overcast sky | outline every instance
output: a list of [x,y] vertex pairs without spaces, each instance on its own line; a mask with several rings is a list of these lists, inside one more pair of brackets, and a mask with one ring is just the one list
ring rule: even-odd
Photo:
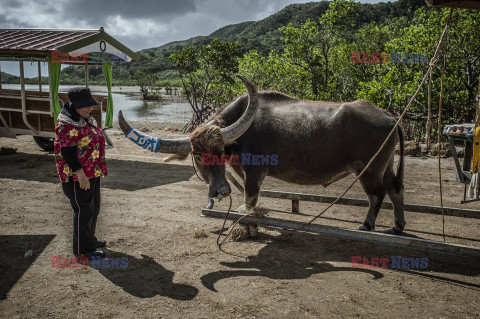
[[[0,28],[88,28],[97,29],[102,25],[106,32],[134,51],[159,46],[172,41],[182,40],[201,35],[208,35],[219,28],[231,24],[262,19],[280,10],[290,4],[312,2],[303,0],[175,0],[171,1],[163,0],[118,0],[114,1],[54,0],[37,1],[33,0],[1,0],[0,13]],[[9,73],[18,74],[18,66],[2,62],[2,71]],[[35,76],[31,68],[26,66],[26,76]],[[363,0],[359,2],[375,3],[379,0]]]

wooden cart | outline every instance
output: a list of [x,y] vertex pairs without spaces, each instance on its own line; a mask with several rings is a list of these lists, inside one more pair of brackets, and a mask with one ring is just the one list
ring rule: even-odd
[[[102,28],[93,30],[23,29],[0,29],[0,61],[18,61],[20,70],[20,90],[3,89],[0,78],[0,137],[7,137],[14,138],[18,135],[32,135],[39,146],[46,150],[52,150],[56,119],[61,108],[68,99],[67,93],[57,93],[60,80],[60,64],[85,65],[85,86],[89,87],[88,78],[88,66],[94,64],[101,64],[104,68],[108,93],[104,95],[92,95],[101,105],[94,107],[93,115],[102,128],[111,127],[113,115],[113,102],[111,93],[112,75],[111,69],[114,62],[125,63],[138,60],[139,56],[107,34]],[[25,87],[24,66],[25,61],[38,63],[39,91],[27,91]],[[41,80],[41,63],[48,63],[49,83],[47,92],[43,90]],[[104,122],[102,118],[102,112],[106,113]],[[112,145],[107,135],[107,143]]]

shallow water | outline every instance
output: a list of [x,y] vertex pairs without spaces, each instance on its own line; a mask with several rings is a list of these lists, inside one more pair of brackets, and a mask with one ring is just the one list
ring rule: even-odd
[[[125,118],[130,121],[138,121],[142,120],[177,123],[179,124],[188,122],[192,115],[192,111],[188,103],[166,103],[159,101],[145,101],[139,100],[125,94],[119,93],[112,93],[114,105],[114,121],[118,120],[118,113],[121,109]],[[95,86],[91,87],[92,93],[105,94],[107,88]],[[2,84],[2,88],[20,90],[20,85],[16,84]],[[59,92],[66,92],[76,85],[60,85]],[[25,85],[27,91],[38,91],[38,85]],[[48,90],[48,86],[43,86],[43,91]]]

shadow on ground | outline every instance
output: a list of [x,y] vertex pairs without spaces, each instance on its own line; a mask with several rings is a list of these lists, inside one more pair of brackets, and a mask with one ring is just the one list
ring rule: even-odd
[[40,254],[53,239],[56,235],[0,235],[0,300],[5,300],[9,291],[35,261]]
[[[228,262],[221,262],[226,269],[209,273],[201,277],[202,284],[207,288],[213,291],[217,291],[214,286],[219,280],[235,277],[254,277],[261,276],[273,279],[304,279],[321,273],[352,271],[369,275],[375,280],[380,280],[391,271],[397,271],[412,275],[440,281],[454,285],[458,285],[480,291],[480,281],[476,277],[480,275],[480,263],[474,260],[405,248],[394,247],[382,244],[362,242],[356,242],[346,239],[303,233],[296,233],[289,231],[281,231],[279,236],[273,236],[262,233],[260,241],[268,243],[254,256],[247,256],[246,261]],[[428,267],[424,269],[413,268],[415,269],[392,269],[392,256],[399,256],[407,258],[428,258]],[[366,257],[369,261],[374,257],[389,259],[388,266],[390,270],[371,267],[357,268],[352,268],[352,256]],[[472,281],[464,281],[455,279],[450,275],[458,275],[472,277]],[[231,243],[223,246],[225,252],[235,252],[235,244]],[[333,263],[344,262],[349,266],[337,266]]]
[[184,301],[191,300],[198,294],[198,288],[187,284],[173,283],[174,272],[167,269],[158,263],[151,257],[144,255],[140,258],[136,258],[130,255],[118,252],[111,251],[107,251],[107,258],[118,258],[129,261],[125,268],[100,268],[99,272],[114,284],[120,287],[126,292],[134,296],[142,298],[150,298],[158,295]]
[[[128,159],[123,160],[113,159],[107,160],[108,176],[102,180],[102,187],[118,190],[134,191],[159,186],[175,183],[188,180],[194,173],[194,169],[190,166],[171,164],[142,162]],[[0,158],[0,178],[55,183],[60,183],[55,164],[54,156],[49,152],[43,155],[23,153],[15,153],[17,154],[3,155]],[[129,178],[116,178],[116,177],[128,174]]]

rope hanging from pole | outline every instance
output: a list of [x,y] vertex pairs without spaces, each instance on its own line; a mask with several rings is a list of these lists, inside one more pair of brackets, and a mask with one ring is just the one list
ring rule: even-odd
[[[439,103],[439,108],[437,138],[438,152],[437,156],[438,160],[438,167],[439,187],[440,203],[442,215],[442,234],[443,240],[445,243],[445,221],[443,199],[443,190],[441,168],[441,143],[442,121],[442,109],[443,103],[444,81],[444,77],[446,68],[446,64],[448,55],[448,44],[449,42],[447,38],[447,46],[445,50],[443,64],[441,71],[441,83]],[[454,5],[451,9],[449,19],[451,18],[454,7]],[[433,70],[430,71],[433,72]]]
[[428,151],[431,147],[431,140],[432,120],[431,97],[431,88],[433,79],[432,78],[433,71],[432,69],[429,73],[428,94],[428,111],[426,129],[426,148]]
[[438,126],[437,138],[438,152],[437,157],[438,155],[438,172],[439,182],[440,202],[442,214],[442,230],[443,240],[445,243],[445,222],[443,202],[442,180],[441,169],[441,137],[442,115],[442,111],[443,89],[444,77],[445,69],[445,65],[442,69],[441,78],[441,85],[439,105]]

